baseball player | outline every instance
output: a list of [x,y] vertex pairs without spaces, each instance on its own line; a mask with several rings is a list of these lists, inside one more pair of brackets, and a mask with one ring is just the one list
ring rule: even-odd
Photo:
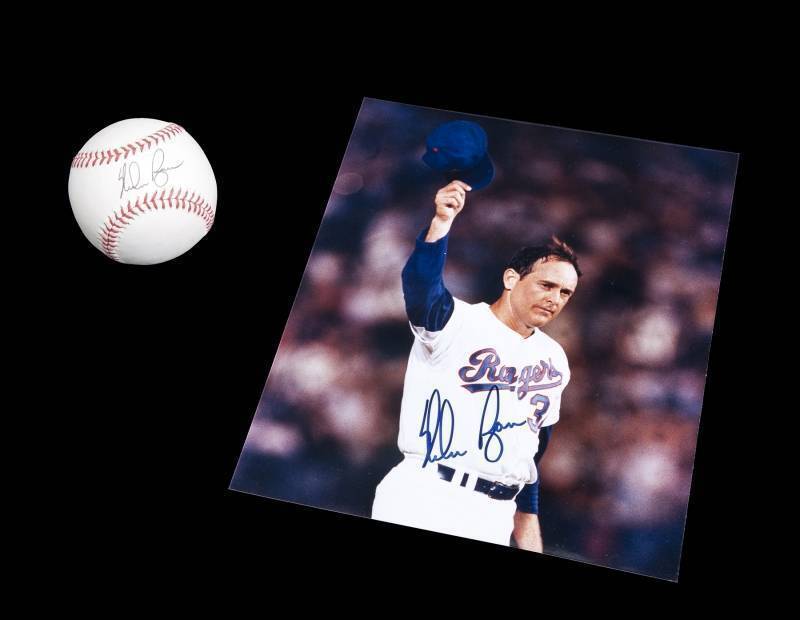
[[571,376],[563,347],[539,329],[557,317],[574,293],[581,274],[573,250],[554,237],[549,245],[518,250],[502,274],[504,291],[494,303],[469,304],[452,296],[444,286],[443,274],[450,227],[464,207],[467,193],[473,189],[458,179],[439,190],[435,198],[435,214],[428,229],[422,231],[402,273],[406,310],[415,339],[410,353],[402,398],[398,444],[404,458],[377,486],[371,517],[376,519],[508,546],[512,536],[518,547],[542,552],[542,541],[538,518],[538,466],[559,415],[561,395]]

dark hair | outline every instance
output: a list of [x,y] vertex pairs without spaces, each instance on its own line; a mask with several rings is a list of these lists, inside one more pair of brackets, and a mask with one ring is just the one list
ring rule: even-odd
[[575,269],[579,278],[582,274],[578,264],[578,259],[573,249],[555,236],[552,236],[550,242],[545,245],[523,247],[516,252],[506,267],[513,269],[523,278],[533,270],[534,265],[538,260],[551,258],[570,263]]

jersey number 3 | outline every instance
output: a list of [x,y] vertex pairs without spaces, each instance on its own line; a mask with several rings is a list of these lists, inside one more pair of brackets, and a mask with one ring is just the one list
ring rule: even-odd
[[538,433],[542,423],[542,418],[549,408],[550,404],[550,401],[548,397],[540,394],[537,394],[532,397],[530,401],[534,408],[532,412],[528,416],[527,422],[529,426],[534,433]]

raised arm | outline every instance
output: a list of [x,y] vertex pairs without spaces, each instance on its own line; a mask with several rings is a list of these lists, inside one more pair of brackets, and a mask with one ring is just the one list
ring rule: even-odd
[[464,207],[467,190],[471,192],[471,186],[456,180],[439,190],[435,197],[435,213],[425,238],[425,242],[435,242],[447,235],[454,220]]
[[407,315],[412,325],[423,327],[430,332],[440,331],[445,326],[453,311],[453,297],[444,286],[443,273],[447,248],[448,234],[453,221],[464,207],[466,192],[472,190],[469,186],[459,181],[454,181],[437,192],[435,199],[435,214],[427,231],[423,230],[417,239],[415,247],[402,272],[402,281]]

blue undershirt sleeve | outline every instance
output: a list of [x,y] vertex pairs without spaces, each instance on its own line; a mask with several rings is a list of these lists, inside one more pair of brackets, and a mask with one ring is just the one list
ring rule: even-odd
[[[518,511],[534,514],[538,514],[539,508],[538,504],[540,479],[538,476],[536,482],[526,485],[515,498]],[[534,459],[537,468],[551,438],[555,424],[541,428],[539,438],[539,446]]]
[[447,250],[448,235],[432,243],[425,242],[427,227],[417,237],[415,247],[402,272],[402,283],[407,315],[412,325],[422,327],[429,331],[434,332],[442,330],[452,315],[454,307],[453,297],[443,284],[443,272]]

